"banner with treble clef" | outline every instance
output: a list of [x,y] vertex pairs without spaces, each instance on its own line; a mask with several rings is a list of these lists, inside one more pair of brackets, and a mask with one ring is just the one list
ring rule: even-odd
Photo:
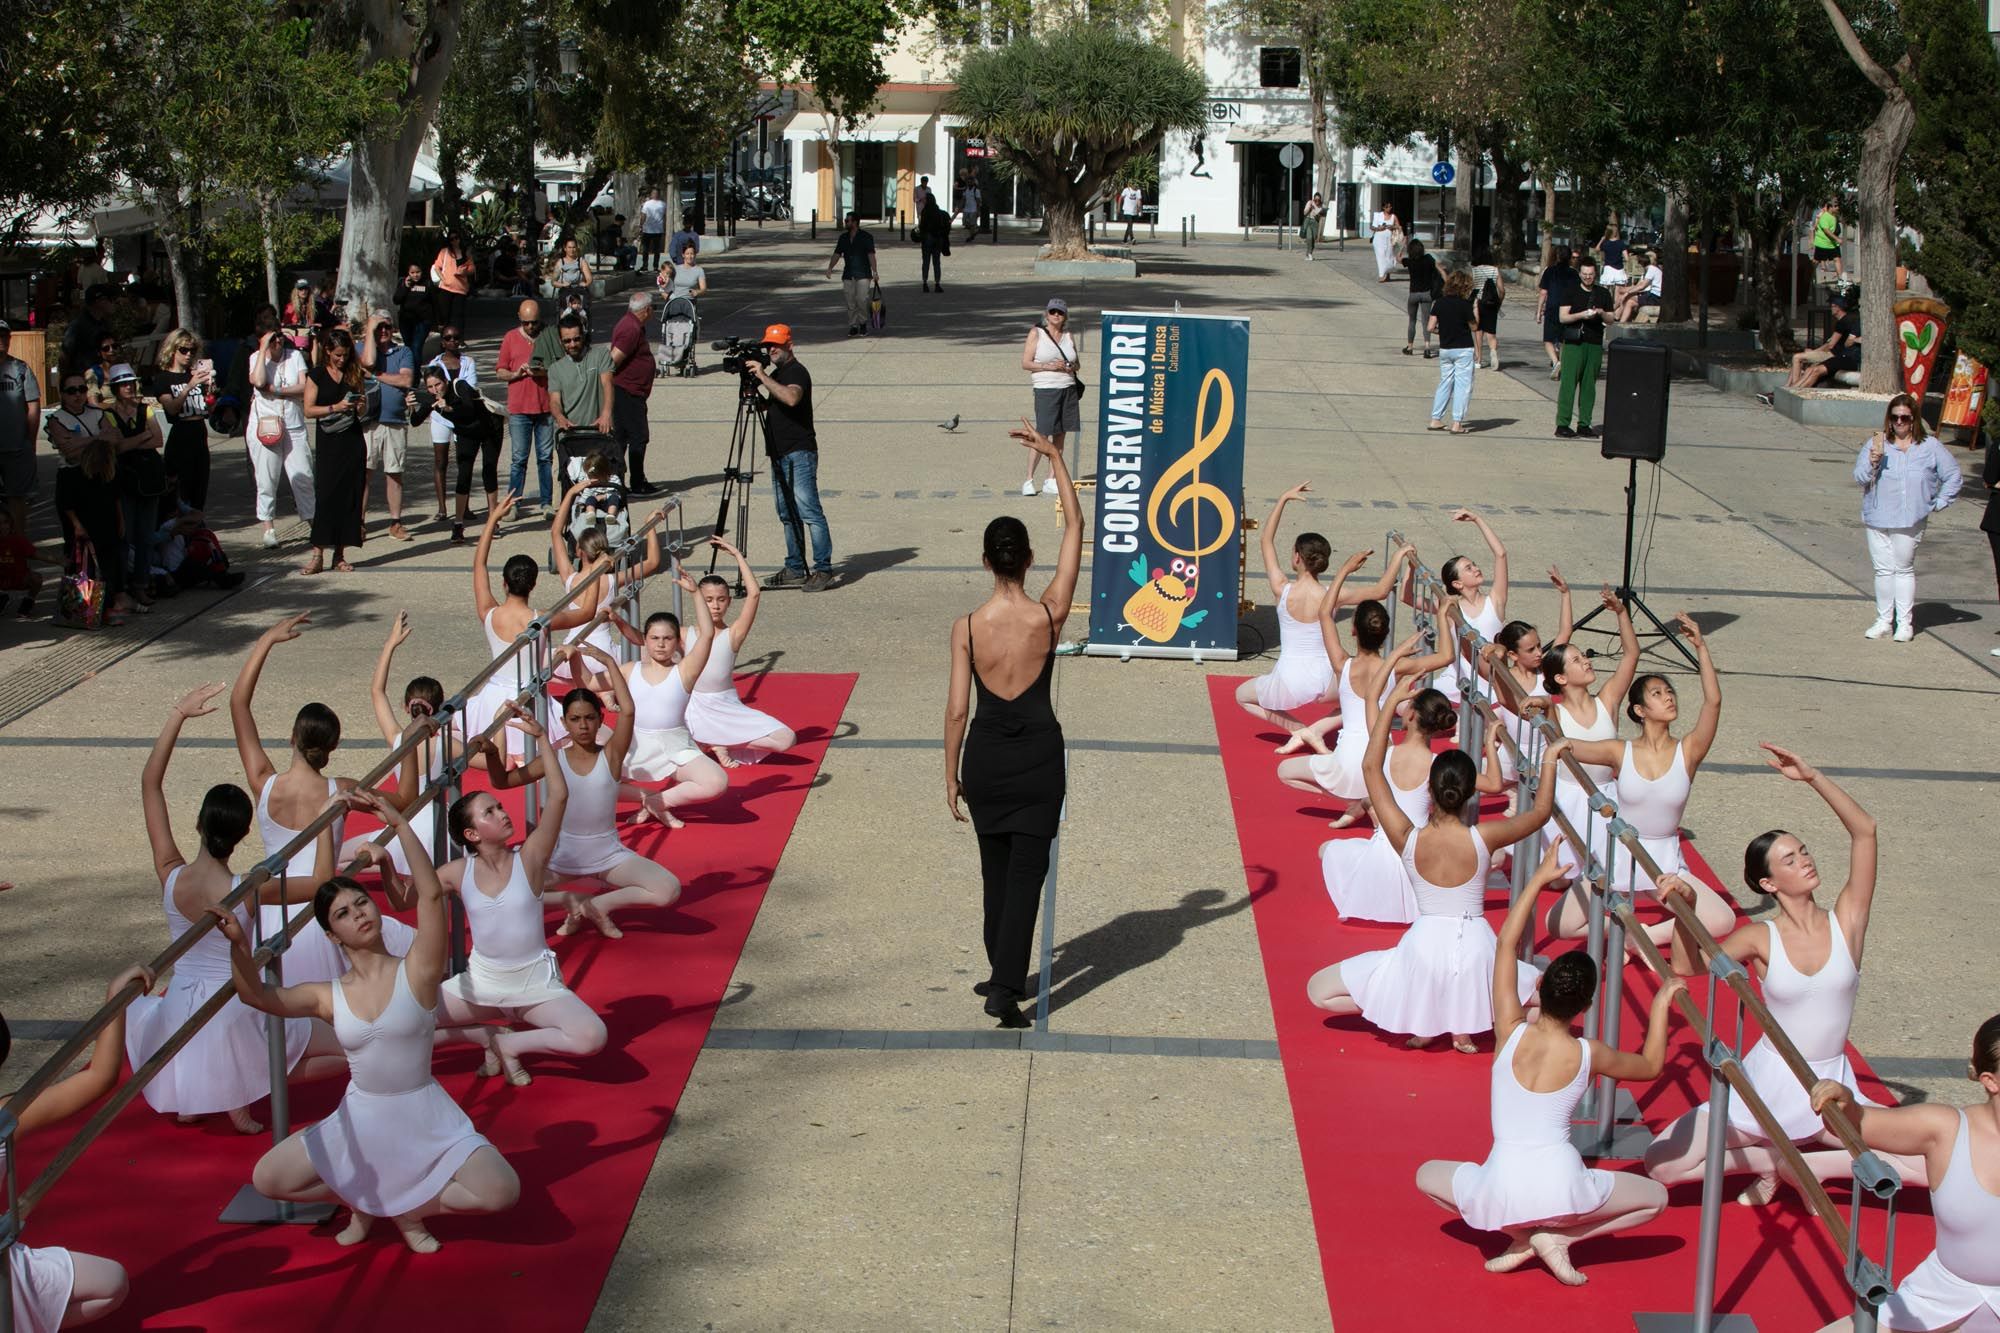
[[1172,313],[1106,312],[1099,342],[1100,444],[1087,654],[1234,660],[1237,650],[1240,521],[1246,413],[1249,322],[1241,318]]

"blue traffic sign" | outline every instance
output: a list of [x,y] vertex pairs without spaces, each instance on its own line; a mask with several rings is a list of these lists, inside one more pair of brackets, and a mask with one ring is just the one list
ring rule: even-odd
[[1435,182],[1441,186],[1449,186],[1455,178],[1455,170],[1452,164],[1448,162],[1437,162],[1433,166],[1431,174]]

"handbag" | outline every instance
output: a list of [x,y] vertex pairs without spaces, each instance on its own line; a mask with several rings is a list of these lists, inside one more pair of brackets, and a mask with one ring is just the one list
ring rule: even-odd
[[65,572],[57,592],[58,616],[66,623],[88,629],[102,628],[104,622],[104,586],[97,572],[94,548],[86,538],[79,538],[75,541],[71,568]]
[[256,439],[267,448],[274,448],[285,438],[285,427],[281,418],[274,416],[262,416],[257,419]]
[[886,326],[886,307],[879,285],[871,285],[870,294],[870,327],[878,331]]

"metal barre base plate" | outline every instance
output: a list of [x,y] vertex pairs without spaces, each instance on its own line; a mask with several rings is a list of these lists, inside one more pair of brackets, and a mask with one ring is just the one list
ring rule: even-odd
[[232,1225],[302,1224],[316,1225],[332,1217],[340,1206],[334,1203],[301,1203],[272,1200],[262,1195],[252,1185],[244,1184],[221,1213],[219,1221]]
[[[1691,1333],[1698,1325],[1693,1314],[1642,1313],[1633,1315],[1633,1322],[1636,1333]],[[1709,1327],[1712,1333],[1757,1333],[1756,1323],[1748,1314],[1713,1314]]]
[[1573,1144],[1586,1160],[1605,1161],[1639,1160],[1655,1138],[1644,1123],[1634,1097],[1629,1090],[1619,1086],[1615,1093],[1614,1125],[1608,1150],[1598,1151],[1599,1126],[1595,1120],[1579,1120],[1573,1123],[1570,1137]]

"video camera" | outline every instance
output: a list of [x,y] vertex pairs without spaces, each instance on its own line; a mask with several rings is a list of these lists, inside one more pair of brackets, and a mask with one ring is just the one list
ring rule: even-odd
[[710,345],[712,350],[723,352],[722,369],[727,373],[735,373],[748,376],[748,362],[767,363],[768,359],[765,354],[768,345],[760,341],[732,337],[713,341]]

